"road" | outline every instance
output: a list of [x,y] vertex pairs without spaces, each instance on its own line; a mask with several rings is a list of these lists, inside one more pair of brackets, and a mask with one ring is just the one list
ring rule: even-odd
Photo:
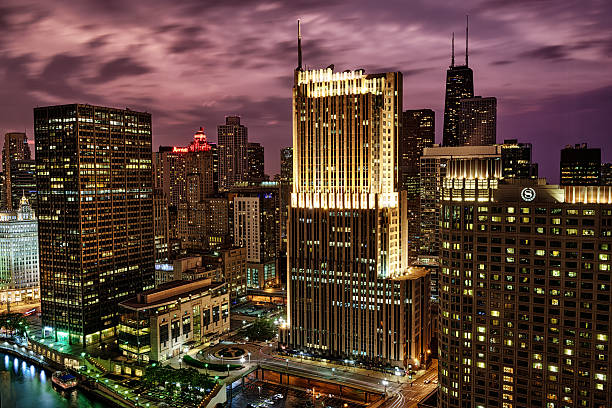
[[[388,383],[386,388],[387,394],[391,396],[382,407],[389,408],[414,407],[438,385],[432,382],[437,379],[438,372],[436,360],[427,371],[411,382],[407,377],[398,377],[377,372],[373,372],[362,369],[338,366],[307,360],[301,362],[294,359],[286,359],[275,354],[276,344],[272,343],[272,347],[263,343],[251,342],[239,345],[251,352],[250,365],[262,364],[281,372],[288,370],[294,374],[300,374],[366,388],[382,394],[385,390],[382,380],[387,379]],[[212,355],[216,349],[224,346],[221,344],[208,350],[210,359],[215,360]],[[249,365],[248,360],[244,365]],[[428,380],[428,384],[423,383]]]
[[[437,380],[438,372],[437,362],[434,362],[424,375],[412,382],[412,385],[408,384],[402,384],[399,386],[393,388],[392,394],[393,396],[380,408],[412,408],[417,406],[417,403],[425,397],[439,385],[433,383],[434,380]],[[429,381],[429,383],[425,385],[424,381]]]

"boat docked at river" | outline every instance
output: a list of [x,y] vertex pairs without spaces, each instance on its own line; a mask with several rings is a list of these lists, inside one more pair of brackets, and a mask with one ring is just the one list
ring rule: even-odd
[[77,386],[77,378],[73,375],[65,371],[57,371],[52,374],[52,382],[59,387],[64,390],[71,390]]

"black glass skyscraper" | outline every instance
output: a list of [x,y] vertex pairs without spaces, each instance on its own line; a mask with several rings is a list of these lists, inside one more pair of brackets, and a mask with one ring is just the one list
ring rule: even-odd
[[454,55],[454,33],[452,43],[452,54],[451,65],[447,71],[443,136],[443,146],[462,146],[461,137],[459,133],[460,113],[461,99],[474,98],[473,73],[472,69],[468,65],[468,30],[466,25],[466,46],[465,65],[461,65],[455,66]]

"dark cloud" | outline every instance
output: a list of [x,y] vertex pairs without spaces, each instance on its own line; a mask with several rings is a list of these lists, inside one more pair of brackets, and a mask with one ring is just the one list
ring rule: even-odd
[[529,58],[547,60],[564,60],[568,59],[568,51],[567,47],[556,45],[554,46],[549,46],[539,47],[519,54],[518,58]]
[[504,65],[511,64],[515,61],[507,60],[499,60],[491,62],[491,65]]
[[136,76],[149,73],[153,71],[151,68],[129,57],[119,57],[102,65],[99,71],[97,80],[104,82],[109,82],[122,77]]

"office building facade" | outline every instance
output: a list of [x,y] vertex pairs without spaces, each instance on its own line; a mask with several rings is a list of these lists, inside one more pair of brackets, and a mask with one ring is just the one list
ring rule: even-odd
[[591,185],[599,185],[601,173],[601,149],[597,148],[588,148],[586,143],[570,145],[561,150],[560,169],[560,185],[567,185],[582,186]]
[[520,143],[515,139],[506,139],[501,146],[502,170],[502,177],[505,179],[538,179],[538,164],[532,162],[532,143]]
[[14,206],[18,206],[22,195],[25,195],[28,199],[32,208],[36,208],[35,164],[31,157],[31,152],[26,133],[13,132],[6,133],[2,153],[2,167],[3,171],[2,176],[2,207],[10,211]]
[[218,125],[218,155],[219,165],[218,169],[219,187],[219,191],[227,191],[236,183],[248,181],[249,177],[248,172],[249,168],[248,163],[248,128],[240,123],[240,117],[236,116],[227,116],[225,125]]
[[28,200],[24,195],[20,201],[18,210],[0,212],[0,301],[4,304],[11,304],[36,301],[39,297],[39,269],[38,224],[35,214],[31,208]]
[[264,159],[265,161],[264,152],[264,147],[259,143],[248,143],[247,147],[248,167],[248,180],[251,182],[261,182],[265,180]]
[[230,312],[229,299],[225,283],[214,283],[209,279],[202,279],[195,281],[177,281],[166,284],[159,288],[142,293],[124,301],[119,304],[120,318],[118,344],[124,355],[139,362],[157,361],[161,362],[185,352],[185,347],[190,343],[203,343],[228,331],[230,327]]
[[461,99],[459,107],[459,140],[458,145],[463,146],[475,146],[492,145],[496,143],[497,105],[497,99],[494,97],[487,97],[475,96],[477,97]]
[[398,189],[407,191],[409,200],[419,195],[419,178],[420,158],[425,147],[433,147],[435,140],[435,112],[430,109],[421,109],[419,110],[407,110],[402,113],[402,124],[401,137],[398,144]]
[[73,104],[34,108],[37,175],[42,323],[45,335],[57,341],[83,345],[94,344],[115,334],[118,320],[117,303],[154,286],[154,216],[153,211],[151,114],[89,105]]

